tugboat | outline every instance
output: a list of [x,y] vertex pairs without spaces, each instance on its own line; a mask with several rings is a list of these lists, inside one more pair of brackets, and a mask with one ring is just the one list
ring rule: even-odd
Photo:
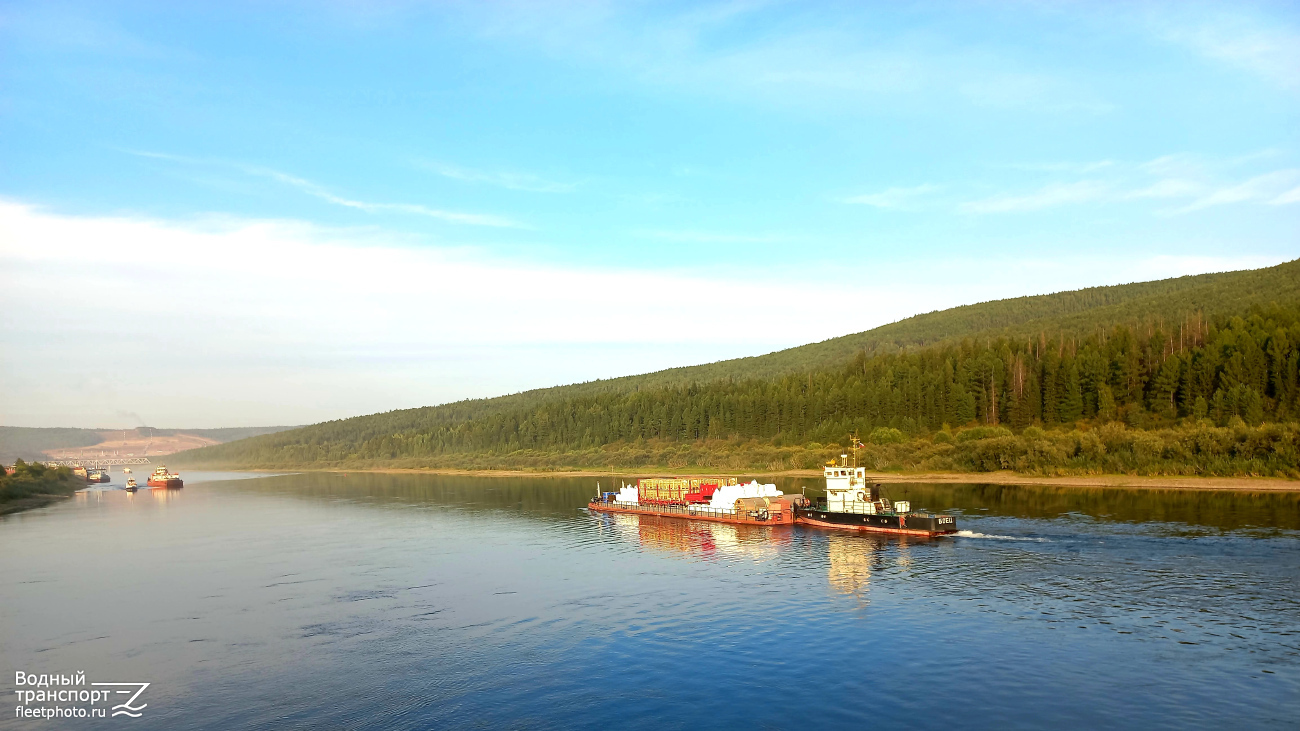
[[137,484],[134,478],[127,479],[126,485],[124,489],[128,492],[136,492],[138,488]]
[[175,489],[183,487],[183,482],[178,473],[169,473],[165,465],[160,465],[153,473],[147,481],[147,485],[152,489]]
[[101,470],[97,469],[87,475],[87,481],[91,483],[107,483],[111,481],[111,477],[107,470]]
[[850,466],[847,454],[841,455],[840,463],[830,462],[824,468],[827,496],[808,507],[796,508],[797,523],[825,528],[931,537],[958,532],[954,516],[938,515],[920,510],[913,511],[908,501],[891,502],[883,496],[880,485],[867,482],[864,467],[856,466],[856,450],[860,443],[854,438],[854,464]]

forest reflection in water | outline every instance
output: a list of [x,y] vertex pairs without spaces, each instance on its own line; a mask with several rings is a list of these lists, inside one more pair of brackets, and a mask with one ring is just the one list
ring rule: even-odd
[[[1084,517],[1104,522],[1177,524],[1228,531],[1243,529],[1300,531],[1300,492],[1265,492],[963,483],[885,483],[884,492],[891,500],[908,500],[915,506],[938,512],[1051,520],[1065,516]],[[237,489],[276,492],[326,499],[452,506],[464,511],[508,510],[541,519],[565,516],[584,506],[600,485],[612,490],[621,482],[633,482],[635,478],[615,476],[591,477],[471,476],[350,472],[346,473],[309,473],[238,482]],[[819,478],[780,477],[773,480],[786,493],[804,492],[812,498],[825,493]]]

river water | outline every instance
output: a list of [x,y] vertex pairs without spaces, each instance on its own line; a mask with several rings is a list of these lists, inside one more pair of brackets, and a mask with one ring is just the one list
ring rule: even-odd
[[1102,728],[1295,728],[1300,714],[1300,495],[951,485],[892,486],[890,497],[957,514],[963,535],[934,540],[858,536],[796,527],[750,528],[631,516],[592,516],[582,510],[594,479],[308,474],[239,479],[189,473],[183,491],[91,492],[53,506],[0,518],[0,655],[9,699],[15,699],[16,673],[86,674],[88,682],[147,682],[139,718],[15,720],[13,703],[0,719],[4,728],[276,729],[557,728]]

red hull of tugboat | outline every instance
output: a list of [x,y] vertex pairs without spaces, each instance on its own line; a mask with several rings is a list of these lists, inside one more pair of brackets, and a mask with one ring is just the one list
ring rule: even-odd
[[148,487],[152,489],[177,489],[183,487],[183,480],[178,479],[149,479],[147,483]]
[[593,501],[587,506],[590,511],[645,515],[724,523],[762,526],[793,525],[795,521],[793,510],[769,511],[767,519],[760,519],[746,515],[722,515],[688,511],[685,506],[675,505],[653,505],[627,506]]

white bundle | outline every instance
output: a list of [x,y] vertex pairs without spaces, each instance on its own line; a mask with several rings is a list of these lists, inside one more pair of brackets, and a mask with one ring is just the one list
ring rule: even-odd
[[616,498],[617,502],[638,504],[638,487],[634,486],[624,486],[619,492]]
[[713,494],[710,503],[711,508],[721,510],[733,510],[736,500],[740,498],[757,497],[774,497],[783,495],[782,491],[776,489],[775,484],[761,484],[756,481],[742,485],[727,485],[719,487]]

